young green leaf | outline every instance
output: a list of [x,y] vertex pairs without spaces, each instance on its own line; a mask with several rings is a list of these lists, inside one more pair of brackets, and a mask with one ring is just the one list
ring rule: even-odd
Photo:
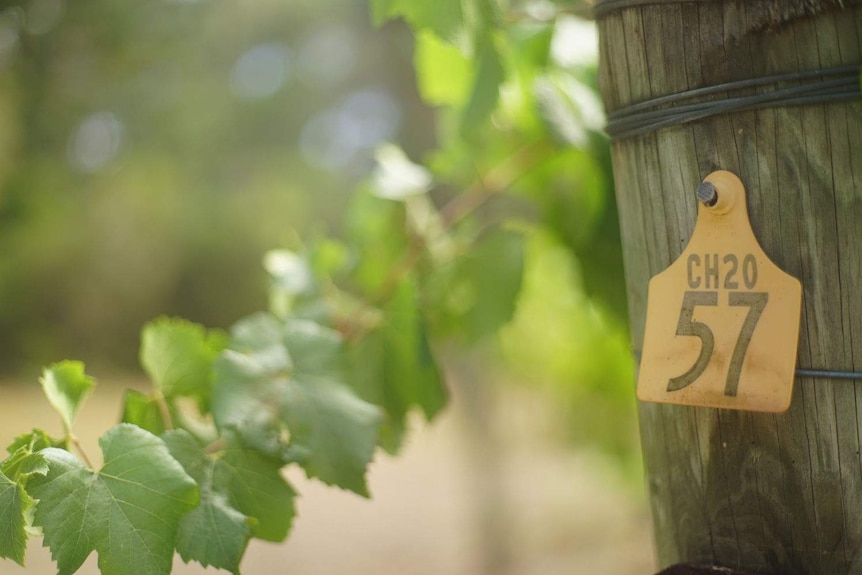
[[469,136],[475,133],[488,119],[497,106],[499,99],[500,86],[505,78],[505,73],[500,56],[494,44],[493,34],[487,33],[480,44],[477,65],[477,69],[470,96],[461,116],[461,136]]
[[165,426],[161,408],[157,400],[151,396],[138,391],[129,389],[125,393],[123,401],[123,405],[122,422],[136,425],[156,435],[161,435],[165,430]]
[[213,484],[213,470],[218,463],[217,459],[207,454],[190,434],[181,430],[167,432],[163,438],[174,458],[182,464],[184,469],[199,484],[201,501],[199,506],[180,518],[176,548],[185,563],[194,560],[204,566],[211,566],[229,571],[235,575],[239,575],[239,564],[251,535],[250,520],[230,504],[227,494],[218,490]]
[[53,365],[45,369],[40,381],[46,396],[63,421],[64,429],[69,433],[78,410],[95,385],[95,381],[84,373],[84,363],[73,361],[64,361]]
[[45,477],[33,476],[27,487],[28,494],[39,500],[33,522],[43,528],[45,545],[49,547],[57,564],[59,575],[72,575],[93,550],[99,552],[98,564],[103,575],[166,575],[170,574],[179,518],[199,504],[198,486],[170,454],[163,441],[148,432],[130,424],[119,424],[108,431],[100,440],[105,463],[98,472],[89,469],[67,451],[51,448],[41,451],[50,469]]
[[0,471],[9,478],[22,484],[25,484],[28,478],[33,475],[45,475],[48,470],[47,464],[41,453],[32,451],[27,447],[22,447],[3,461],[0,467]]
[[372,0],[371,5],[373,22],[377,27],[393,17],[403,16],[416,30],[429,29],[444,39],[451,41],[456,40],[462,31],[464,23],[464,16],[462,8],[462,0],[444,0],[428,1],[406,0]]
[[[366,467],[373,454],[379,423],[379,412],[375,407],[359,399],[343,382],[344,351],[341,338],[337,332],[305,320],[291,320],[282,325],[277,336],[272,331],[273,323],[258,316],[256,321],[261,331],[253,338],[251,323],[242,322],[235,331],[245,345],[239,346],[245,353],[228,349],[216,362],[213,410],[219,428],[239,430],[245,443],[264,449],[263,442],[278,446],[281,433],[285,428],[289,431],[289,442],[280,454],[286,459],[296,459],[309,475],[364,495],[367,491],[364,476]],[[273,357],[292,358],[291,366],[273,361]]]
[[217,334],[208,333],[203,326],[179,319],[161,318],[146,325],[142,332],[142,343],[140,353],[141,364],[157,388],[165,397],[182,396],[197,397],[204,405],[208,402],[211,393],[212,363],[225,344]]
[[426,31],[416,33],[416,44],[414,54],[414,65],[416,70],[418,89],[426,103],[433,106],[452,106],[460,108],[466,102],[473,76],[473,69],[470,59],[457,47],[440,40],[438,36]]
[[7,451],[10,455],[18,452],[23,449],[29,452],[36,452],[49,447],[61,447],[65,444],[65,440],[50,437],[46,432],[41,429],[36,428],[30,432],[16,437],[11,444],[7,447]]

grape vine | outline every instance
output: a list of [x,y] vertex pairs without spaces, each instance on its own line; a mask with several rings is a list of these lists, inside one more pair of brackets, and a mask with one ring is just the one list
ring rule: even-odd
[[[280,542],[288,535],[294,514],[294,490],[280,472],[287,465],[298,465],[311,478],[367,496],[365,472],[379,442],[394,452],[398,448],[408,409],[420,406],[430,418],[444,405],[445,394],[430,352],[412,314],[386,324],[398,330],[398,338],[387,337],[386,329],[372,328],[361,340],[349,341],[340,332],[301,314],[258,313],[238,322],[228,334],[179,319],[161,318],[143,327],[140,360],[153,385],[149,394],[129,389],[124,400],[122,422],[106,432],[100,441],[104,463],[97,470],[74,435],[75,415],[96,384],[80,362],[65,361],[46,368],[40,380],[46,397],[62,419],[64,435],[56,439],[37,429],[14,440],[0,468],[1,500],[0,520],[9,532],[0,536],[0,555],[22,563],[28,534],[40,528],[61,573],[74,573],[92,550],[97,552],[102,573],[169,573],[175,549],[183,559],[239,573],[240,560],[251,537]],[[383,357],[414,356],[430,363],[415,370],[425,375],[413,388],[374,372],[377,387],[360,389],[348,382],[347,366]],[[391,309],[416,305],[409,292],[400,287]],[[360,398],[357,392],[387,400],[379,406]],[[290,274],[306,273],[300,261]],[[280,253],[269,258],[290,258],[292,254]],[[280,286],[293,281],[281,276]]]

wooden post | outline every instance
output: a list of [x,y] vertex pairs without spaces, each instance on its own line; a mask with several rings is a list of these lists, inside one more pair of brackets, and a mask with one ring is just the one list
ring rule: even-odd
[[[695,188],[704,176],[719,168],[737,173],[747,187],[751,225],[770,259],[803,283],[803,306],[798,363],[799,367],[862,371],[862,103],[857,101],[776,108],[725,114],[613,143],[613,160],[624,250],[634,352],[641,350],[648,280],[679,256],[696,222]],[[798,378],[790,411],[777,415],[652,404],[640,405],[640,425],[660,567],[682,562],[697,562],[750,571],[807,575],[862,574],[862,382]],[[788,72],[862,63],[862,9],[857,2],[785,2],[701,0],[695,2],[642,5],[613,11],[599,19],[602,95],[610,111],[650,98],[715,84]]]

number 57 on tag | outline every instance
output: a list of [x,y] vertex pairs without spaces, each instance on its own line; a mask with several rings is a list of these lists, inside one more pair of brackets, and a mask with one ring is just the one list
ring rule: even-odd
[[730,172],[720,171],[708,175],[697,192],[703,203],[699,203],[697,223],[689,244],[679,258],[650,281],[644,344],[638,380],[638,398],[645,401],[780,413],[789,407],[792,395],[801,309],[801,284],[772,263],[758,244],[749,223],[744,188],[738,178]]

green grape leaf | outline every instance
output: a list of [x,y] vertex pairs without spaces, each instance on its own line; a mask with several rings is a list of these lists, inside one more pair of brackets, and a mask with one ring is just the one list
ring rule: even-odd
[[429,32],[421,31],[416,34],[416,44],[414,54],[414,64],[419,92],[426,103],[433,106],[447,106],[460,107],[465,103],[468,96],[473,76],[471,61],[460,49],[439,39],[439,37]]
[[399,285],[393,296],[383,309],[384,317],[381,327],[350,346],[352,384],[362,398],[381,407],[385,415],[380,438],[381,446],[391,453],[397,452],[400,447],[406,424],[405,420],[409,410],[414,407],[420,407],[428,420],[432,419],[447,402],[447,394],[437,364],[431,352],[422,315],[419,306],[418,291],[414,280],[408,276]]
[[236,323],[231,331],[230,347],[252,358],[255,364],[268,373],[282,372],[287,373],[293,368],[293,361],[282,341],[283,333],[283,325],[281,321],[269,314],[260,312],[252,315]]
[[406,430],[406,417],[409,407],[395,385],[387,377],[386,347],[381,331],[378,329],[349,344],[350,380],[351,386],[362,399],[380,407],[383,413],[378,439],[378,444],[388,453],[395,454],[400,450]]
[[244,448],[231,440],[213,469],[213,481],[214,489],[227,495],[230,504],[243,514],[253,519],[252,535],[263,540],[279,542],[286,538],[295,515],[294,500],[296,493],[280,474],[281,462],[257,451]]
[[136,425],[156,435],[161,435],[165,430],[165,426],[161,408],[157,400],[148,394],[142,393],[136,390],[129,389],[125,392],[123,403],[122,422]]
[[[243,351],[226,350],[217,361],[213,411],[216,423],[222,429],[236,429],[246,443],[289,461],[296,460],[309,476],[366,495],[365,468],[372,457],[381,417],[377,408],[361,400],[343,383],[344,350],[341,337],[337,332],[305,320],[290,320],[282,325],[277,335],[270,330],[274,324],[259,314],[252,322],[241,322],[235,331],[239,336],[238,343],[253,343],[253,347],[238,345]],[[293,358],[290,365],[271,361],[272,357]],[[255,325],[261,327],[254,338],[247,332]],[[274,352],[275,348],[284,348],[280,356]],[[289,431],[289,441],[282,438]]]
[[73,361],[65,361],[52,365],[45,369],[40,380],[44,392],[51,404],[61,417],[66,433],[70,431],[78,410],[95,385],[95,381],[84,373],[84,363]]
[[181,396],[191,396],[197,398],[206,406],[211,392],[212,363],[225,345],[217,332],[208,333],[203,326],[179,319],[161,318],[146,325],[143,329],[140,356],[142,366],[155,385],[166,397]]
[[469,98],[463,110],[460,123],[462,136],[469,137],[483,126],[497,106],[499,99],[500,86],[505,78],[505,73],[500,56],[493,40],[493,34],[484,34],[479,46],[477,58],[477,68]]
[[513,317],[522,284],[524,268],[524,239],[522,233],[502,229],[482,239],[471,252],[466,255],[459,265],[459,275],[472,292],[472,303],[465,317],[465,332],[471,340],[479,340],[493,334]]
[[254,358],[234,350],[226,350],[216,362],[213,401],[213,415],[216,425],[223,433],[233,431],[239,435],[244,445],[286,462],[291,461],[284,438],[288,435],[286,424],[280,419],[280,396],[282,392],[278,383],[281,379]]
[[299,462],[310,476],[319,478],[326,483],[339,485],[363,495],[368,495],[365,479],[366,466],[372,457],[381,417],[377,408],[359,399],[343,382],[344,350],[340,334],[312,322],[292,321],[285,325],[284,343],[295,359],[295,370],[286,387],[282,415],[291,435],[291,447],[307,454]]
[[34,504],[33,500],[19,484],[0,472],[0,557],[12,559],[23,567],[27,540],[25,512]]
[[393,297],[384,308],[385,317],[382,333],[384,337],[386,353],[389,358],[387,379],[400,379],[402,394],[406,399],[409,406],[415,405],[421,408],[427,419],[431,420],[447,403],[447,393],[442,381],[438,366],[432,354],[420,308],[418,289],[415,281],[409,276],[402,281]]
[[548,66],[550,62],[551,53],[556,27],[553,21],[544,21],[526,20],[526,21],[506,26],[505,32],[506,42],[511,49],[507,56],[513,59],[519,75],[523,74],[528,80],[532,80],[536,75],[543,72]]
[[464,15],[462,5],[462,0],[438,0],[431,2],[412,0],[372,0],[371,5],[372,19],[376,27],[380,26],[388,20],[400,16],[406,20],[417,30],[428,29],[447,41],[453,41],[457,40],[464,27]]
[[22,447],[3,461],[0,470],[6,476],[14,481],[25,483],[28,477],[35,474],[41,475],[45,475],[48,470],[47,464],[44,458],[40,453],[31,451],[29,447]]
[[[200,488],[200,505],[182,517],[179,524],[176,547],[179,554],[186,563],[193,560],[204,566],[212,566],[239,575],[239,564],[251,535],[250,519],[231,506],[226,493],[217,490],[213,484],[213,470],[218,463],[216,459],[205,452],[195,438],[185,431],[168,431],[163,437],[172,455],[198,484]],[[256,488],[264,487],[255,481]]]
[[566,148],[546,158],[513,186],[513,191],[529,197],[539,211],[542,229],[549,231],[562,241],[577,261],[580,274],[578,290],[584,289],[596,305],[609,314],[607,318],[621,325],[627,325],[627,296],[624,279],[618,213],[613,189],[610,150],[605,143],[593,139],[588,149]]
[[363,294],[375,294],[386,286],[392,270],[404,256],[408,243],[405,203],[386,200],[366,192],[360,192],[355,195],[348,211],[346,224],[348,239],[356,255],[357,260],[351,279]]
[[48,471],[48,467],[43,456],[39,453],[34,453],[26,446],[20,448],[3,462],[0,474],[0,557],[12,559],[23,566],[27,540],[28,516],[34,504],[34,500],[25,490],[26,483],[32,475],[45,475]]
[[328,278],[343,276],[348,269],[351,263],[351,259],[349,247],[344,242],[327,237],[323,237],[314,241],[309,250],[308,260],[313,274],[317,277]]
[[485,32],[494,27],[499,27],[502,23],[504,12],[500,0],[471,0],[474,7],[475,15],[477,20],[474,24],[474,27],[478,26],[479,32]]
[[522,286],[524,271],[524,235],[517,231],[503,228],[494,231],[477,240],[471,249],[462,255],[449,266],[440,268],[428,278],[427,285],[434,295],[431,300],[439,303],[429,316],[434,320],[436,329],[441,332],[465,338],[469,342],[476,342],[497,334],[499,329],[511,320],[514,314]]
[[199,503],[198,487],[169,452],[163,441],[148,432],[130,424],[119,424],[108,431],[100,440],[105,463],[98,472],[89,469],[67,451],[51,448],[41,451],[49,466],[48,475],[32,477],[27,488],[30,495],[39,500],[33,523],[43,528],[44,544],[50,548],[60,575],[72,575],[94,549],[99,555],[98,564],[103,575],[166,575],[170,573],[178,523],[181,517]]

